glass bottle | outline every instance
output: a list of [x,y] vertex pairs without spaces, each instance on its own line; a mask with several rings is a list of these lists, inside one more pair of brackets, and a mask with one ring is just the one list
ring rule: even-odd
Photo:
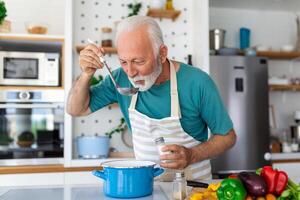
[[104,47],[112,47],[112,42],[113,38],[112,29],[109,27],[104,27],[102,28],[101,29],[102,33],[101,38],[101,46]]
[[176,172],[175,178],[173,182],[173,199],[176,200],[184,200],[186,198],[186,194],[187,182],[185,178],[184,172],[182,171],[180,172]]
[[166,3],[166,7],[165,5],[166,10],[174,10],[173,4],[173,0],[167,0]]
[[163,137],[159,137],[154,140],[156,145],[157,146],[159,155],[167,154],[165,153],[167,152],[163,152],[162,149],[165,144],[165,141]]

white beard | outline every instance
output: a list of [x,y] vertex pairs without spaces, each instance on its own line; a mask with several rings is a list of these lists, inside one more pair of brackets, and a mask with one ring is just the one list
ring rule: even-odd
[[[139,91],[146,91],[152,87],[157,79],[161,73],[162,71],[162,64],[161,64],[158,59],[157,65],[154,70],[150,75],[145,76],[141,76],[139,75],[133,78],[128,77],[131,83],[134,87],[139,88]],[[144,84],[136,84],[135,82],[140,80],[143,80],[144,82]]]

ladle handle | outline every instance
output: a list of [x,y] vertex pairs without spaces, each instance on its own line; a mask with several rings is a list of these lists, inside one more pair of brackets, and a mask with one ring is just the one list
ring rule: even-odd
[[109,67],[106,62],[106,60],[102,57],[100,57],[100,61],[104,64],[107,69],[109,73],[109,75],[114,84],[117,89],[118,87],[118,85],[115,80]]
[[[111,71],[106,62],[105,58],[103,56],[99,56],[100,61],[104,64],[107,69],[109,73],[109,75],[112,81],[116,88],[117,88],[119,87],[114,78]],[[92,40],[88,38],[87,41],[91,44],[93,44],[97,46]]]

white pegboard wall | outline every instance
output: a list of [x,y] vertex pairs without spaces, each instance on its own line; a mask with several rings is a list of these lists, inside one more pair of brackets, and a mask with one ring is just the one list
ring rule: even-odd
[[[101,27],[112,27],[115,34],[115,22],[125,18],[129,12],[127,5],[134,2],[134,0],[75,0],[73,17],[74,23],[73,38],[74,36],[74,46],[87,44],[87,38],[92,39],[96,44],[100,44],[101,38]],[[154,19],[158,22],[162,29],[165,43],[169,49],[169,58],[183,62],[186,62],[188,53],[193,55],[192,28],[192,0],[180,1],[182,0],[175,0],[173,4],[176,9],[181,11],[181,13],[175,21],[168,19]],[[102,135],[106,132],[117,126],[122,115],[119,109],[106,107],[86,117],[73,118],[74,130],[74,137],[78,136],[82,134],[89,135],[93,135],[95,134]],[[116,54],[112,54],[106,56],[108,64],[114,69],[118,68],[120,65]],[[78,61],[79,55],[74,52],[73,68],[74,72],[73,77],[73,81],[80,73],[80,69]],[[140,0],[142,7],[138,15],[146,15],[147,11],[151,4],[151,0]],[[119,141],[112,141],[112,146],[121,151],[125,148],[121,146]],[[104,69],[95,73],[98,74],[107,75],[107,71]],[[114,137],[114,140],[118,140],[120,137]]]
[[[74,45],[83,44],[87,43],[87,38],[90,38],[99,44],[101,37],[101,27],[111,27],[115,31],[115,22],[125,18],[129,12],[127,6],[130,3],[135,2],[132,0],[76,0],[74,16]],[[156,19],[162,29],[166,45],[169,47],[169,58],[185,62],[188,54],[192,54],[192,46],[193,46],[191,33],[192,27],[192,18],[191,14],[192,6],[192,0],[180,1],[182,0],[175,0],[174,5],[175,9],[181,10],[181,13],[174,23],[171,19]],[[139,15],[146,15],[148,7],[151,5],[151,0],[137,1],[143,3]]]

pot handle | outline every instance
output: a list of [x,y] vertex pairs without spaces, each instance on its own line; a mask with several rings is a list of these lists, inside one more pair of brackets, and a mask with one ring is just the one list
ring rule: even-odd
[[164,171],[164,169],[162,168],[158,168],[160,167],[156,168],[153,169],[154,177],[161,175]]
[[105,176],[104,171],[93,170],[92,173],[93,175],[102,179],[105,180],[107,179],[106,174]]

